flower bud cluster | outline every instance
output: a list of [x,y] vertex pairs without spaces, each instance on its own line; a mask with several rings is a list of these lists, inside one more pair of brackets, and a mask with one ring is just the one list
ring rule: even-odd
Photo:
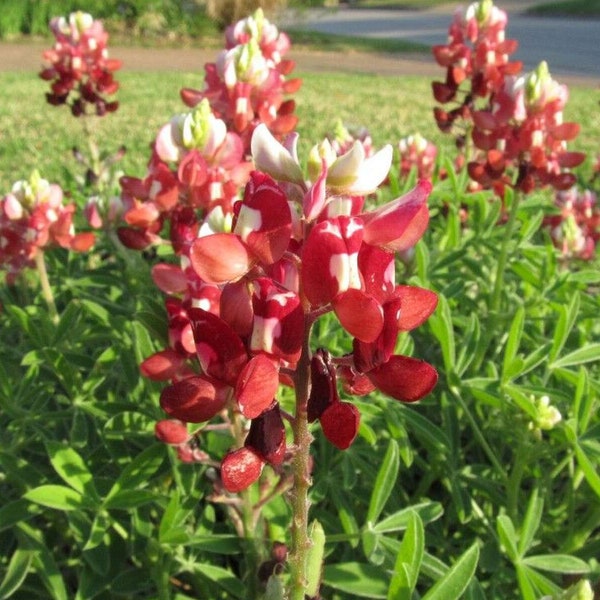
[[24,268],[31,267],[38,252],[52,246],[56,246],[78,251],[87,251],[94,243],[94,235],[90,233],[74,233],[73,218],[76,208],[74,204],[63,204],[63,190],[56,184],[51,184],[35,171],[29,180],[16,181],[11,191],[0,200],[0,267],[7,271],[7,279],[11,283]]
[[449,110],[436,107],[434,113],[438,127],[444,132],[450,132],[457,121],[469,121],[470,114],[477,102],[485,101],[502,86],[505,76],[518,73],[521,69],[521,62],[509,62],[509,56],[516,51],[518,45],[516,40],[506,40],[505,35],[507,20],[506,12],[494,6],[492,0],[482,0],[456,9],[453,20],[449,28],[449,44],[433,46],[433,53],[437,63],[446,69],[446,78],[444,82],[432,82],[434,98],[441,104],[454,104],[453,108]]
[[436,106],[434,113],[439,128],[444,132],[451,132],[457,120],[461,120],[466,130],[457,138],[457,146],[464,149],[471,140],[475,150],[467,159],[468,172],[476,187],[493,189],[503,198],[505,185],[509,185],[524,193],[529,193],[537,187],[551,186],[558,190],[568,190],[575,182],[575,176],[568,170],[584,161],[583,153],[567,151],[567,142],[578,136],[579,124],[563,122],[563,111],[568,95],[566,86],[558,84],[551,76],[545,61],[529,74],[521,75],[521,62],[509,62],[508,56],[518,48],[515,40],[505,40],[506,13],[494,6],[492,0],[481,0],[457,11],[449,30],[449,44],[433,48],[437,63],[447,68],[446,83],[433,82],[433,92],[436,100],[442,104],[455,103],[456,107],[448,111]]
[[300,89],[301,80],[287,78],[296,65],[292,60],[282,58],[289,49],[290,43],[288,36],[265,18],[260,7],[253,15],[229,27],[225,32],[226,46],[217,57],[216,62],[205,64],[205,85],[203,90],[181,89],[181,97],[187,106],[194,107],[203,99],[207,99],[216,116],[224,121],[228,130],[237,133],[243,141],[244,153],[248,154],[250,141],[254,128],[260,123],[265,123],[275,135],[282,136],[294,130],[297,123],[294,100],[284,98]]
[[596,245],[600,239],[600,208],[597,201],[597,196],[592,190],[580,190],[575,186],[567,190],[557,192],[555,196],[555,204],[560,213],[545,217],[544,224],[549,232],[554,244],[559,250],[563,258],[567,259],[576,258],[584,260],[592,260],[596,253]]
[[412,170],[416,169],[418,179],[431,179],[433,175],[437,153],[437,147],[431,142],[418,133],[401,139],[398,144],[400,160],[400,175],[402,179],[408,177]]
[[90,106],[96,115],[103,116],[107,113],[117,111],[118,101],[110,98],[117,92],[119,85],[112,74],[122,66],[120,61],[109,58],[107,46],[108,36],[100,20],[94,20],[90,14],[78,11],[70,14],[68,18],[55,16],[49,24],[56,41],[53,48],[44,52],[43,57],[50,64],[40,72],[40,78],[50,82],[51,90],[46,96],[49,104],[56,105],[69,104],[73,115],[78,117],[87,114]]
[[[266,464],[281,472],[293,449],[288,443],[285,422],[298,418],[285,413],[277,398],[280,384],[299,388],[308,380],[309,396],[305,399],[310,422],[318,420],[326,437],[339,448],[347,448],[357,435],[360,418],[356,405],[339,397],[338,378],[348,394],[366,394],[376,389],[398,400],[412,403],[432,391],[438,373],[426,362],[393,353],[399,333],[418,326],[434,311],[438,297],[428,290],[395,284],[394,252],[414,246],[428,225],[427,199],[432,185],[423,180],[406,195],[373,210],[364,211],[364,196],[375,191],[389,173],[392,157],[391,145],[366,159],[360,142],[340,157],[323,156],[320,172],[306,183],[292,145],[282,146],[262,123],[255,131],[252,140],[253,170],[241,200],[234,204],[232,223],[218,232],[200,226],[199,235],[192,240],[180,268],[173,265],[157,265],[152,273],[160,288],[169,293],[169,347],[146,359],[141,372],[156,380],[171,381],[161,394],[160,405],[171,419],[184,423],[203,423],[215,419],[227,422],[239,414],[249,425],[244,444],[225,455],[221,467],[221,480],[227,491],[238,492],[257,480]],[[353,338],[353,351],[347,356],[333,358],[325,348],[311,354],[309,338],[312,322],[332,311],[345,331]]]

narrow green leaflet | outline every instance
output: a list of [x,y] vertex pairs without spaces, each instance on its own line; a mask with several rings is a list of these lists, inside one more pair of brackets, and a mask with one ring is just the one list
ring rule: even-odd
[[591,344],[587,344],[568,354],[550,363],[549,368],[554,370],[555,369],[573,366],[600,360],[600,343],[595,343]]
[[518,545],[518,551],[520,556],[525,555],[533,543],[535,535],[539,527],[543,512],[543,499],[539,497],[538,490],[536,487],[532,493],[529,501],[527,511],[521,528]]
[[85,494],[89,498],[99,502],[99,497],[93,482],[93,477],[83,459],[74,449],[67,445],[52,441],[46,442],[46,448],[52,465],[58,474],[68,485],[81,494]]
[[34,552],[30,550],[24,550],[18,547],[13,554],[8,565],[4,579],[0,584],[0,599],[8,598],[20,588],[26,577],[34,557]]
[[398,444],[394,439],[390,439],[387,450],[377,476],[371,496],[367,516],[367,523],[375,523],[378,519],[396,483],[399,471],[400,460]]
[[165,447],[161,444],[154,444],[144,450],[129,463],[122,472],[110,490],[105,500],[106,503],[113,499],[117,494],[123,490],[135,490],[138,486],[147,484],[150,478],[154,475],[161,465],[165,456]]
[[8,503],[0,508],[0,531],[7,529],[18,523],[29,519],[40,512],[40,509],[35,505],[22,498]]
[[86,502],[85,497],[78,492],[69,487],[58,485],[52,485],[50,484],[37,487],[26,492],[23,497],[31,501],[41,505],[60,510],[70,511],[90,507],[89,503]]
[[244,585],[240,580],[236,578],[234,574],[223,568],[209,564],[195,564],[194,569],[196,573],[214,582],[218,585],[234,598],[242,600],[246,600],[246,589]]
[[549,555],[540,555],[525,557],[522,562],[532,568],[551,572],[571,574],[586,574],[590,572],[589,565],[584,561],[574,556],[558,554],[553,554]]
[[377,533],[387,533],[406,530],[409,525],[413,511],[417,513],[424,524],[437,520],[441,517],[444,511],[441,503],[430,501],[426,501],[400,510],[383,519],[373,526],[373,531]]
[[387,599],[387,591],[389,579],[389,574],[382,569],[373,565],[354,562],[347,562],[336,564],[326,565],[324,570],[323,583],[328,586],[351,595],[351,597],[356,598]]
[[425,540],[423,523],[416,512],[412,512],[409,519],[409,523],[405,533],[395,562],[394,573],[389,586],[387,600],[411,600],[412,594],[415,588],[417,582],[424,551],[424,544]]
[[439,579],[431,589],[423,596],[422,600],[447,600],[451,598],[457,600],[461,597],[469,584],[475,572],[479,558],[479,548],[476,542],[463,554],[441,579]]
[[580,304],[580,297],[578,293],[574,293],[570,301],[568,307],[563,305],[558,305],[559,316],[557,320],[552,343],[552,347],[549,354],[549,361],[552,362],[557,358],[563,348],[568,336],[571,331],[578,313]]
[[505,349],[502,370],[502,380],[506,381],[512,378],[518,374],[514,368],[513,365],[517,357],[517,352],[519,348],[523,331],[525,312],[521,305],[517,311],[512,321]]
[[600,477],[593,462],[589,458],[580,445],[576,442],[575,447],[577,462],[583,473],[588,483],[600,499]]
[[497,520],[497,531],[505,551],[512,562],[516,562],[519,556],[520,556],[517,548],[517,535],[512,521],[507,515],[500,515]]

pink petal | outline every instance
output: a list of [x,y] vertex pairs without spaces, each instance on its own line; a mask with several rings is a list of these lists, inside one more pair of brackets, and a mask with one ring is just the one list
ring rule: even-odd
[[373,245],[396,251],[402,251],[412,247],[423,236],[428,224],[429,214],[426,202],[432,188],[431,182],[422,179],[414,189],[407,194],[375,210],[361,215],[364,223],[364,242]]
[[373,369],[366,374],[369,378],[381,392],[403,402],[411,402],[416,401],[429,394],[436,384],[438,378],[437,371],[430,365],[424,361],[400,355],[391,356],[389,361]]
[[190,250],[190,258],[192,266],[201,279],[209,283],[222,284],[238,279],[248,272],[250,265],[250,260],[247,249],[237,236],[224,233],[219,233],[196,239],[192,244]]
[[244,490],[257,480],[260,476],[265,463],[252,449],[245,447],[228,453],[224,458],[221,464],[221,478],[224,486],[230,493],[236,493]]
[[163,389],[160,398],[161,408],[170,416],[185,422],[198,423],[210,420],[225,407],[229,391],[227,386],[215,384],[200,376],[192,376],[177,382]]
[[262,353],[253,357],[245,366],[239,375],[235,389],[235,395],[241,412],[246,418],[253,419],[257,417],[262,413],[272,404],[279,385],[278,370],[271,360]]
[[321,426],[324,434],[329,441],[338,448],[343,450],[348,448],[353,442],[357,435],[360,422],[360,414],[355,405],[347,402],[334,402],[323,412],[320,418]]
[[184,273],[178,265],[162,263],[153,266],[151,272],[152,278],[156,286],[162,291],[168,294],[176,294],[185,292],[187,289],[187,280]]
[[383,310],[379,302],[373,297],[358,289],[351,289],[338,295],[333,302],[333,308],[342,326],[353,336],[367,343],[375,340],[381,332],[383,327]]

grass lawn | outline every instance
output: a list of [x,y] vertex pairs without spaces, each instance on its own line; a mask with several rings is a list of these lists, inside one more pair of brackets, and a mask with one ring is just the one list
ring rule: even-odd
[[[422,77],[391,77],[364,75],[298,73],[304,79],[303,86],[297,95],[301,156],[305,156],[305,150],[332,129],[338,116],[345,122],[369,127],[376,146],[396,142],[402,137],[418,131],[442,147],[450,148],[450,139],[438,132],[432,117],[433,102],[429,79]],[[8,190],[14,180],[27,177],[35,167],[51,181],[63,181],[67,167],[78,170],[71,157],[72,146],[83,142],[81,123],[72,117],[66,108],[50,107],[45,101],[46,85],[33,73],[0,73],[0,129],[3,133],[3,143],[0,147],[0,190]],[[148,147],[160,126],[185,108],[179,97],[180,87],[202,88],[204,73],[138,73],[125,71],[119,74],[121,106],[117,112],[96,121],[101,149],[114,152],[121,143],[129,149],[121,165],[126,173],[139,176],[144,173]],[[581,122],[581,134],[573,144],[574,149],[587,151],[593,159],[597,150],[597,141],[600,137],[600,114],[597,109],[597,97],[584,88],[570,88],[571,94],[564,119]]]
[[540,16],[560,16],[564,15],[577,16],[600,16],[600,0],[566,0],[560,1],[541,3],[529,9],[528,14]]

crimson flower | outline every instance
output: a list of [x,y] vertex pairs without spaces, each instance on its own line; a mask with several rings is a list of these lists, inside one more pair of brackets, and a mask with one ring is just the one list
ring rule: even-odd
[[22,180],[15,183],[11,191],[0,200],[0,267],[6,270],[8,280],[12,282],[24,268],[32,266],[37,253],[50,247],[57,246],[77,251],[87,251],[95,242],[94,234],[89,232],[74,234],[73,219],[76,209],[74,204],[63,204],[63,190],[56,184],[51,184],[35,171],[29,180]]
[[[231,227],[214,232],[201,225],[184,262],[208,289],[216,290],[217,303],[203,305],[190,299],[188,281],[166,266],[153,273],[161,288],[180,294],[183,300],[173,305],[176,319],[170,318],[171,347],[148,358],[141,368],[148,377],[172,381],[162,392],[160,404],[171,420],[199,425],[192,437],[196,440],[207,421],[229,421],[239,414],[248,425],[245,441],[222,458],[221,481],[229,492],[238,492],[259,478],[266,464],[283,474],[287,458],[295,451],[287,442],[286,423],[302,418],[301,412],[293,416],[284,412],[277,398],[281,384],[309,391],[300,401],[312,422],[318,420],[325,436],[338,448],[347,448],[357,435],[361,414],[351,400],[339,398],[338,377],[348,394],[364,394],[377,389],[398,401],[413,402],[428,394],[436,383],[437,373],[427,362],[393,353],[399,332],[410,330],[424,322],[437,306],[437,295],[425,289],[395,284],[395,253],[412,247],[424,233],[428,222],[427,198],[432,185],[423,179],[409,194],[371,210],[363,210],[364,200],[345,203],[346,194],[371,193],[384,181],[391,165],[391,146],[368,158],[358,141],[341,157],[323,157],[320,173],[311,184],[302,179],[294,150],[284,147],[261,124],[255,131],[252,142],[256,171],[252,171],[242,199],[234,204]],[[324,314],[333,311],[345,331],[354,339],[352,354],[333,358],[326,349],[310,352],[310,326]]]
[[81,116],[87,114],[87,107],[91,106],[98,117],[118,109],[118,101],[111,99],[119,88],[119,83],[113,78],[113,73],[121,67],[121,61],[109,58],[107,46],[108,36],[99,20],[94,20],[90,14],[78,11],[70,14],[68,18],[55,16],[50,22],[50,28],[55,38],[55,43],[53,48],[44,52],[42,58],[50,64],[40,72],[40,77],[51,83],[51,90],[46,96],[49,103],[53,105],[70,104],[73,116]]

